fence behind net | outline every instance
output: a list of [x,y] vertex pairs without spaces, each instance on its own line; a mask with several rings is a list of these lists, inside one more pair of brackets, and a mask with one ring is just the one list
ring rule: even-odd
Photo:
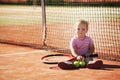
[[43,45],[42,28],[42,12],[41,7],[34,7],[31,5],[32,6],[14,5],[0,5],[0,42],[3,42],[15,44],[31,46],[38,47],[42,47]]
[[[63,52],[68,52],[69,50],[69,44],[70,40],[74,35],[74,26],[75,22],[79,20],[80,19],[84,19],[88,21],[89,23],[89,28],[88,35],[92,37],[94,41],[95,45],[95,52],[98,53],[99,53],[100,57],[101,58],[113,60],[117,60],[120,61],[120,25],[120,8],[118,7],[104,7],[86,6],[73,6],[67,5],[69,6],[61,6],[57,7],[50,6],[46,6],[46,19],[47,23],[46,25],[47,29],[46,33],[46,45],[52,49],[56,48],[57,49],[62,51]],[[49,4],[52,5],[54,5],[54,3]]]

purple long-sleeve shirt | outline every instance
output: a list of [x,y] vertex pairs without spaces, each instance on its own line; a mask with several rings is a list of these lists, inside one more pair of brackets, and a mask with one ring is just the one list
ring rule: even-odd
[[82,40],[80,39],[76,36],[72,38],[70,44],[74,47],[77,54],[80,55],[84,55],[88,52],[90,45],[94,45],[94,43],[92,39],[90,37],[86,36],[85,39]]

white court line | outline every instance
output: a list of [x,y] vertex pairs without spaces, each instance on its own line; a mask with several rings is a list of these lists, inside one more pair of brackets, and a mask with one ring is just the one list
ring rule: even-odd
[[32,11],[37,12],[41,12],[41,8],[39,9],[35,9],[29,8],[31,9],[25,8],[22,9],[18,8],[19,9],[15,8],[10,8],[12,9],[8,8],[0,8],[0,11],[4,12],[9,11],[17,11],[17,12],[21,11],[26,12],[34,12]]
[[41,50],[33,50],[35,51],[23,52],[15,53],[5,54],[1,54],[0,56],[9,56],[18,55],[31,54],[38,53],[39,52],[44,53],[49,51]]

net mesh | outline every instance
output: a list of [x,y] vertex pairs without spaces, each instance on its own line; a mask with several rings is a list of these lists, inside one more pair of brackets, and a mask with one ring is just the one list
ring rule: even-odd
[[0,42],[12,43],[13,44],[24,45],[28,46],[41,47],[43,46],[42,29],[42,24],[41,9],[40,7],[26,6],[9,5],[5,6],[7,5],[1,5],[0,12],[0,19],[1,17],[0,22]]
[[[47,29],[47,33],[46,42],[47,46],[51,48],[52,49],[56,48],[59,52],[60,50],[63,52],[70,52],[69,49],[69,43],[71,39],[75,34],[74,25],[76,22],[77,21],[81,19],[87,20],[89,23],[89,30],[87,35],[92,37],[94,41],[95,45],[95,53],[98,53],[100,58],[115,60],[119,60],[120,56],[120,34],[120,13],[119,15],[120,8],[118,7],[106,7],[86,6],[72,6],[68,5],[70,6],[58,7],[56,7],[46,6],[46,17],[47,23],[46,21]],[[52,2],[51,5],[53,5]]]
[[[88,21],[89,23],[89,30],[87,34],[87,35],[92,37],[94,41],[95,45],[95,52],[99,54],[99,58],[114,60],[120,61],[120,15],[119,0],[110,0],[109,3],[105,0],[104,1],[100,0],[101,1],[96,0],[96,2],[83,2],[85,1],[79,2],[73,2],[79,0],[42,0],[45,1],[46,13],[46,35],[45,39],[43,39],[43,35],[44,35],[43,31],[42,22],[42,10],[40,4],[41,4],[41,0],[37,0],[37,2],[35,2],[31,0],[24,2],[24,5],[0,5],[0,42],[8,43],[31,46],[41,48],[45,47],[50,50],[53,51],[61,52],[66,53],[70,53],[69,47],[69,43],[71,39],[75,34],[74,25],[78,20],[83,19]],[[30,4],[28,5],[30,6],[26,5],[25,4]],[[33,7],[32,3],[33,4],[35,5]],[[44,44],[45,42],[46,46]],[[103,2],[106,1],[105,3]]]

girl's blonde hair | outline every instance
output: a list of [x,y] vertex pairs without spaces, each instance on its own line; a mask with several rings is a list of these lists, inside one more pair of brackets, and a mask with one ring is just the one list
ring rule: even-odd
[[89,23],[87,21],[83,20],[79,20],[76,24],[75,26],[77,27],[78,26],[81,24],[85,24],[88,30],[88,27]]

